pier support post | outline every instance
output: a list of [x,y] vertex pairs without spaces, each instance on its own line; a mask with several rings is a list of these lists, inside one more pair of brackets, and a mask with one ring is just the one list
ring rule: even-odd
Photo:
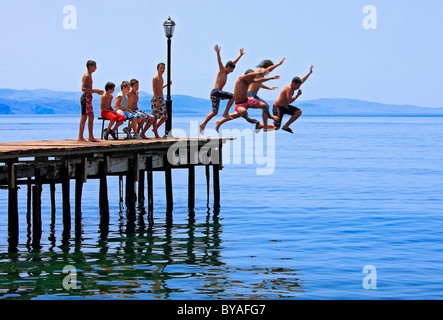
[[75,181],[75,229],[76,237],[79,237],[81,233],[82,207],[82,196],[83,184],[85,180],[86,170],[86,159],[82,158],[80,163],[76,164]]
[[213,165],[213,183],[214,201],[214,206],[220,206],[220,189],[219,170],[219,165],[217,164],[218,165]]
[[36,160],[35,163],[34,176],[35,174],[35,184],[32,190],[32,199],[33,197],[32,206],[33,210],[32,211],[32,219],[33,241],[33,245],[38,245],[40,242],[42,230],[41,211],[41,200],[42,186],[40,172],[40,162]]
[[165,186],[166,192],[167,212],[170,213],[171,213],[173,209],[173,196],[172,177],[172,171],[171,167],[167,166],[165,169]]
[[18,190],[15,171],[15,166],[13,162],[8,164],[8,239],[10,247],[14,247],[18,244],[19,226],[18,203]]
[[205,165],[206,182],[207,188],[207,202],[209,205],[210,195],[210,172],[209,165]]
[[153,180],[152,161],[152,157],[147,157],[147,162],[146,166],[147,168],[148,196],[148,211],[151,212],[154,210],[153,197]]
[[192,210],[193,209],[195,208],[195,167],[194,165],[190,165],[188,171],[188,209]]
[[106,169],[106,159],[105,162],[100,162],[99,165],[99,205],[100,213],[102,217],[107,217],[109,220],[109,204],[108,197]]
[[128,159],[128,171],[126,177],[126,206],[129,212],[131,213],[135,213],[135,164],[135,160],[133,159]]
[[69,168],[69,164],[67,159],[62,159],[61,177],[62,191],[62,198],[63,216],[63,220],[64,234],[67,238],[70,233],[71,227],[71,219],[70,196],[70,185]]
[[139,170],[139,174],[138,189],[138,195],[137,199],[140,206],[142,206],[144,205],[145,197],[144,193],[145,177],[145,173],[143,170]]

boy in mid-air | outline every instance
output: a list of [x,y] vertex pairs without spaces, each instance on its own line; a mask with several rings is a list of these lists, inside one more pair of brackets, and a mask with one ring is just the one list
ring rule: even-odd
[[[109,133],[115,141],[117,140],[116,133],[119,127],[125,120],[125,116],[118,113],[111,106],[113,98],[113,94],[115,90],[115,84],[111,82],[107,82],[105,86],[105,94],[102,95],[101,100],[101,116],[109,120],[109,125],[104,131],[103,136],[105,140],[108,140]],[[113,129],[112,126],[116,123]]]
[[234,101],[233,94],[222,90],[225,85],[227,81],[227,75],[233,72],[239,59],[244,55],[244,49],[240,49],[240,53],[238,57],[233,61],[228,61],[224,67],[221,60],[220,53],[221,48],[217,44],[214,48],[217,54],[217,59],[219,67],[214,88],[211,92],[210,96],[212,103],[212,112],[208,114],[204,121],[200,126],[200,131],[203,135],[206,124],[218,113],[220,100],[229,100],[225,111],[223,116],[229,118],[228,112]]
[[[269,66],[271,67],[264,69],[264,71],[254,71],[250,69],[243,75],[239,77],[236,83],[234,91],[235,109],[237,114],[246,119],[249,123],[247,109],[250,108],[257,108],[263,110],[263,126],[265,131],[270,128],[273,128],[273,125],[268,127],[267,120],[269,117],[276,121],[278,118],[270,114],[268,105],[265,103],[252,97],[248,97],[248,88],[251,83],[262,83],[273,79],[277,79],[281,78],[278,75],[273,77],[265,78],[256,78],[256,76],[263,76],[268,74],[273,66]],[[226,117],[216,122],[216,131],[218,132],[219,128],[223,123],[232,119],[233,117],[230,119]]]
[[87,72],[83,75],[82,82],[82,91],[83,93],[80,99],[81,107],[81,117],[79,127],[79,131],[78,142],[86,142],[83,136],[85,125],[88,117],[88,129],[89,135],[88,142],[99,142],[100,140],[95,139],[93,135],[93,124],[94,116],[92,102],[92,94],[95,93],[101,95],[105,94],[103,90],[93,89],[92,73],[96,71],[97,67],[96,62],[92,60],[88,60],[86,64]]
[[[302,112],[299,108],[291,105],[290,104],[296,100],[302,93],[302,91],[297,89],[306,81],[308,77],[312,74],[314,66],[312,65],[308,74],[301,79],[298,77],[293,77],[291,84],[284,87],[279,96],[275,102],[273,108],[273,115],[279,117],[274,123],[277,131],[280,128],[282,119],[284,114],[290,115],[291,117],[285,125],[281,129],[288,132],[292,134],[293,132],[289,126],[301,116]],[[298,90],[296,95],[293,97],[295,90]]]

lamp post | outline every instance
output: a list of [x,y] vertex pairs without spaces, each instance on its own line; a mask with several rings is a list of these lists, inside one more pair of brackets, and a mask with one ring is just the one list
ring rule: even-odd
[[166,99],[167,119],[165,127],[165,136],[167,137],[172,129],[172,103],[170,91],[171,79],[171,39],[173,35],[175,27],[175,23],[169,16],[168,19],[163,23],[165,34],[168,40],[167,41],[167,95]]

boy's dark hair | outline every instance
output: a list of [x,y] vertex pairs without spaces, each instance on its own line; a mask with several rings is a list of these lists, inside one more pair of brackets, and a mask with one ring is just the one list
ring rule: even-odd
[[90,66],[96,66],[96,62],[93,60],[88,60],[86,64],[86,67],[89,69]]
[[121,87],[122,91],[124,87],[125,88],[129,85],[131,84],[127,81],[123,81],[121,84]]
[[298,77],[294,77],[292,80],[292,83],[301,84],[304,82]]
[[234,69],[236,66],[232,61],[229,61],[227,62],[225,67],[227,68],[230,67]]
[[249,70],[246,70],[245,75],[249,73],[253,72],[255,71],[251,69],[247,69]]
[[274,65],[272,61],[270,60],[265,60],[261,61],[259,65],[256,67],[261,68],[267,68],[273,65]]
[[158,62],[157,69],[158,70],[161,65],[165,66],[165,63],[160,62],[159,64]]
[[135,79],[131,79],[130,81],[130,85],[133,86],[138,83],[139,83],[139,81]]
[[115,88],[115,84],[112,82],[107,82],[105,85],[105,91],[107,91]]

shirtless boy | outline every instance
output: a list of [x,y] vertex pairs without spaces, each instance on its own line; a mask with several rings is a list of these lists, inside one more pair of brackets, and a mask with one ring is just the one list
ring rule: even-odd
[[238,57],[233,61],[228,61],[224,67],[220,55],[220,48],[217,44],[214,48],[217,54],[217,58],[219,66],[219,70],[216,78],[216,82],[214,88],[211,92],[210,96],[212,103],[212,112],[208,114],[204,121],[200,126],[200,131],[202,135],[206,125],[214,116],[218,114],[220,100],[225,100],[229,99],[226,109],[223,116],[229,118],[228,112],[234,101],[233,94],[222,90],[225,85],[227,81],[227,74],[232,73],[236,66],[236,64],[239,60],[244,54],[244,49],[240,49],[240,53]]
[[166,106],[164,101],[163,90],[168,84],[164,84],[163,75],[165,71],[165,64],[160,62],[157,66],[157,70],[158,74],[154,77],[152,81],[153,89],[153,96],[151,100],[151,104],[152,114],[155,119],[153,123],[153,127],[152,131],[153,131],[156,139],[161,138],[158,133],[158,128],[166,121],[168,116],[167,113]]
[[[261,75],[265,75],[269,73],[272,66],[262,71],[256,71],[248,70],[244,75],[239,77],[236,83],[234,91],[235,109],[238,115],[244,117],[242,118],[248,119],[247,108],[258,108],[263,110],[263,126],[265,131],[272,126],[267,126],[267,119],[270,118],[274,119],[276,121],[279,117],[274,116],[269,113],[269,108],[267,104],[261,101],[251,97],[248,97],[248,88],[251,83],[262,83],[273,79],[277,79],[281,78],[278,75],[273,77],[256,79],[256,76]],[[216,122],[216,131],[218,132],[220,126],[225,122],[232,119],[226,118],[221,119]]]
[[[136,137],[141,137],[144,139],[148,139],[145,134],[147,130],[153,123],[156,119],[149,113],[145,112],[138,109],[139,94],[138,89],[139,91],[139,81],[135,79],[130,80],[131,91],[127,94],[128,98],[128,106],[131,110],[136,116],[138,120],[138,124],[137,131],[134,133]],[[145,129],[141,132],[143,125],[147,122]]]
[[[293,102],[302,94],[301,90],[298,90],[311,74],[312,74],[314,66],[311,66],[309,73],[302,78],[296,77],[293,78],[291,84],[287,85],[281,92],[279,96],[275,102],[273,108],[273,114],[279,118],[274,122],[274,124],[277,130],[280,128],[282,119],[284,114],[290,115],[291,117],[285,125],[281,129],[288,132],[292,134],[293,132],[289,126],[301,116],[302,112],[300,109],[294,106],[290,105]],[[296,89],[299,92],[293,97]]]
[[93,123],[94,117],[92,101],[92,94],[95,93],[101,95],[105,94],[103,90],[93,89],[92,73],[96,71],[97,67],[96,62],[92,60],[88,60],[86,64],[87,72],[83,75],[82,82],[82,91],[83,93],[80,99],[81,107],[81,117],[79,127],[79,131],[78,142],[86,142],[83,136],[83,134],[87,118],[88,118],[88,129],[89,135],[88,142],[97,142],[101,141],[93,137]]
[[135,133],[137,129],[137,119],[135,114],[129,109],[128,104],[129,100],[127,95],[130,90],[130,83],[127,81],[123,81],[121,84],[121,91],[116,97],[114,106],[118,113],[124,116],[126,120],[131,120],[131,124],[126,128],[123,129],[127,136],[127,140],[131,138],[130,132],[132,128]]
[[[109,120],[109,125],[104,131],[103,136],[106,141],[110,133],[114,140],[117,140],[116,133],[119,127],[125,120],[125,116],[117,113],[111,106],[113,98],[113,93],[115,90],[115,84],[111,82],[107,82],[105,86],[105,92],[101,98],[101,116]],[[112,126],[116,123],[113,129]]]
[[[264,83],[254,82],[249,85],[248,90],[248,96],[252,97],[265,103],[266,103],[263,99],[258,96],[258,92],[260,88],[266,89],[269,90],[274,90],[278,88],[279,87],[269,87],[263,84]],[[273,67],[269,70],[271,71],[282,64],[284,62],[285,58],[283,58],[279,63],[274,65],[272,61],[270,60],[264,60],[256,67],[260,68],[255,71],[261,72],[259,71],[263,72],[266,68]],[[260,75],[256,76],[257,79],[263,78],[264,76],[260,74]]]

